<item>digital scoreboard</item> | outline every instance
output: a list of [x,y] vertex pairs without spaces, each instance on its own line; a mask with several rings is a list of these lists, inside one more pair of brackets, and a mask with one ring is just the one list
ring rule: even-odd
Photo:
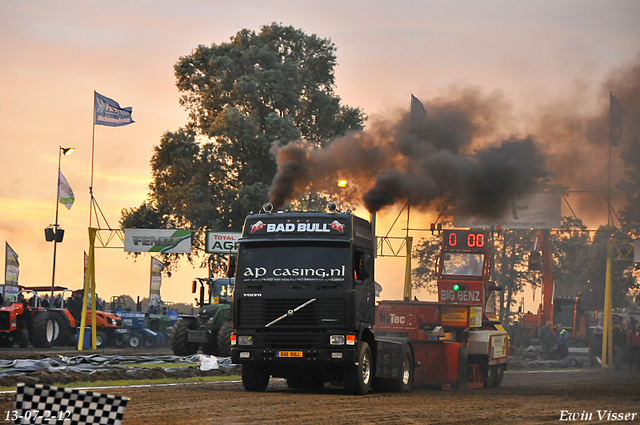
[[450,230],[443,230],[443,248],[471,250],[475,249],[482,250],[486,248],[488,243],[488,232],[473,230]]

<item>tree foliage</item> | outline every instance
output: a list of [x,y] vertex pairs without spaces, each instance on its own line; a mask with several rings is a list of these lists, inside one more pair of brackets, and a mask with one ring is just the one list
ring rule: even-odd
[[229,42],[208,46],[200,45],[188,55],[180,58],[175,66],[176,84],[182,94],[180,102],[189,113],[189,122],[182,128],[164,133],[150,160],[153,175],[148,197],[139,207],[123,210],[120,225],[130,228],[189,228],[195,230],[240,230],[246,215],[259,209],[266,200],[270,184],[276,172],[273,148],[301,139],[321,147],[348,130],[360,130],[365,119],[361,109],[342,105],[335,91],[336,48],[330,40],[307,34],[298,29],[273,23],[262,27],[259,33],[246,29],[239,31]]

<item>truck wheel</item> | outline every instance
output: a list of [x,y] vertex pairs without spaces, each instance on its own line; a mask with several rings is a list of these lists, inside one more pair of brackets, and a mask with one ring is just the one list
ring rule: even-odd
[[504,373],[504,365],[497,365],[496,367],[495,365],[496,371],[494,378],[493,387],[499,387],[502,381]]
[[197,353],[199,344],[188,341],[188,330],[196,330],[196,323],[194,320],[182,319],[175,325],[171,334],[170,342],[173,353],[178,356],[188,356]]
[[372,367],[373,363],[371,351],[367,343],[363,342],[358,353],[357,364],[346,371],[344,379],[347,390],[354,394],[362,395],[366,394],[370,391],[372,384]]
[[242,364],[242,380],[243,386],[246,391],[257,392],[264,392],[267,387],[269,382],[270,376],[266,371],[257,365],[251,364]]
[[19,347],[22,348],[27,348],[29,343],[29,338],[30,338],[28,330],[23,328],[20,332],[20,336]]
[[97,331],[96,334],[96,348],[103,348],[107,346],[108,346],[108,338],[104,331]]
[[47,311],[39,311],[32,320],[31,329],[32,343],[35,348],[50,348],[53,342],[59,334],[59,328],[57,322],[51,317]]
[[137,348],[139,347],[141,342],[141,338],[140,335],[136,334],[132,334],[129,339],[129,345],[133,348]]
[[493,387],[494,385],[496,374],[496,370],[494,366],[487,366],[485,370],[486,372],[485,371],[484,387],[487,388]]
[[399,378],[395,379],[392,384],[392,390],[395,392],[407,392],[410,390],[411,384],[413,380],[413,374],[414,370],[413,366],[413,357],[411,351],[409,347],[405,345],[403,349],[401,369]]
[[225,357],[230,357],[232,326],[231,321],[226,321],[221,327],[218,333],[217,342],[218,356]]

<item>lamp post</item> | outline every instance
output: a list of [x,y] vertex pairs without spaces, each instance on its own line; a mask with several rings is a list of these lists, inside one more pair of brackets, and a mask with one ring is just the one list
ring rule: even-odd
[[59,155],[58,168],[56,192],[56,204],[55,223],[51,229],[51,226],[45,229],[45,237],[48,242],[53,241],[54,246],[53,253],[53,265],[52,280],[51,297],[50,302],[53,302],[54,298],[55,277],[56,265],[56,250],[58,242],[62,242],[64,234],[64,230],[59,227],[58,220],[60,197],[60,179],[61,157],[64,153],[65,157],[69,155],[76,149],[72,147],[66,148],[59,146]]

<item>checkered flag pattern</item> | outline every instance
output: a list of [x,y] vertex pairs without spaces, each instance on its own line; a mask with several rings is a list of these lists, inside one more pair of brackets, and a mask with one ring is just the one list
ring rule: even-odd
[[38,384],[29,384],[18,383],[16,392],[15,410],[14,414],[15,424],[60,424],[69,425],[100,424],[121,424],[129,398],[75,389],[70,389]]

